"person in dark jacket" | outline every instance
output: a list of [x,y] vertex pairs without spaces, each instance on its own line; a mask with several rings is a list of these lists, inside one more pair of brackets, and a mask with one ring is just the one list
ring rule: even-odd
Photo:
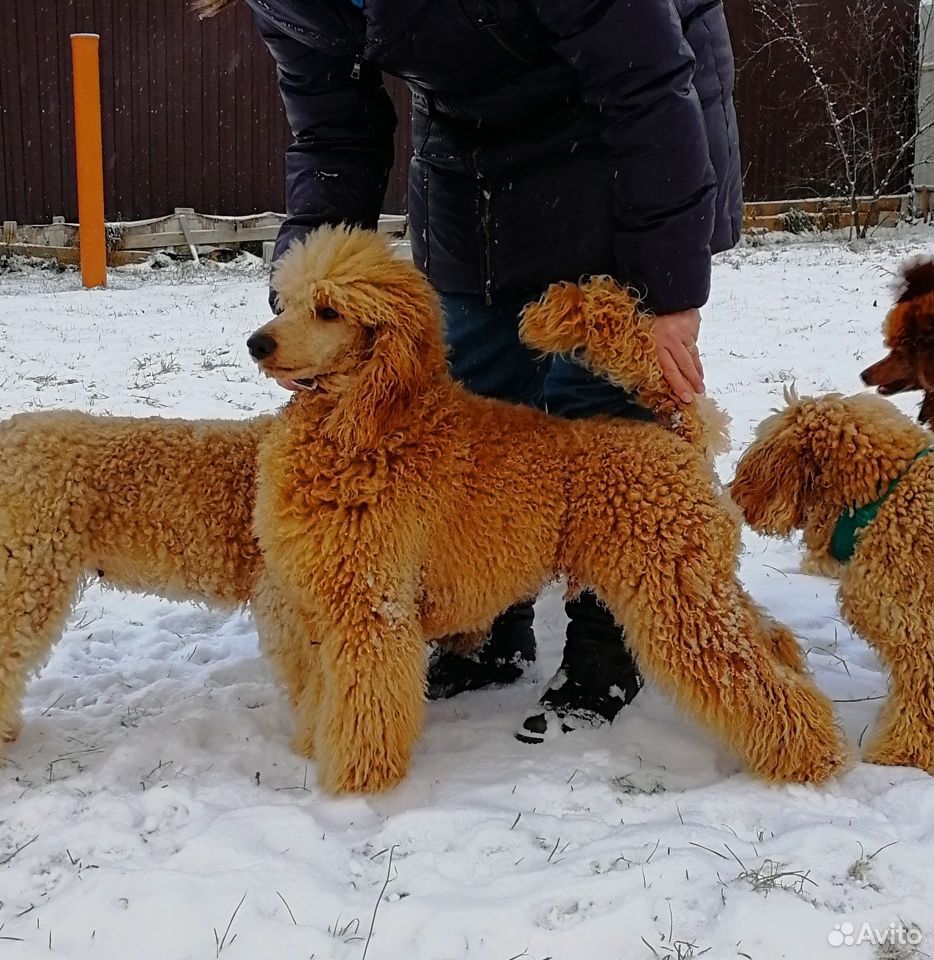
[[[559,416],[650,417],[630,396],[566,358],[543,362],[518,342],[518,311],[552,282],[605,272],[637,288],[653,312],[657,353],[670,383],[687,401],[704,386],[697,346],[700,313],[709,293],[711,254],[736,245],[742,212],[738,141],[732,95],[734,58],[720,0],[346,0],[246,0],[277,66],[280,88],[294,139],[286,154],[288,216],[277,239],[276,257],[318,225],[345,222],[376,227],[393,160],[394,109],[382,81],[383,72],[406,80],[413,93],[413,156],[410,169],[409,214],[414,258],[442,296],[453,375],[478,394],[539,406]],[[532,742],[584,723],[611,721],[642,683],[618,626],[590,593],[566,604],[570,623],[561,667],[517,736]],[[429,667],[429,691],[437,697],[517,678],[535,654],[531,600],[501,615],[484,650],[472,659],[436,652]],[[214,12],[235,0],[202,0],[201,9]]]

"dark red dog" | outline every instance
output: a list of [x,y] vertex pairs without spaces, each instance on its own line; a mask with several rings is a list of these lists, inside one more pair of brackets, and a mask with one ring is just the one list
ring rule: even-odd
[[889,349],[888,355],[862,372],[861,377],[866,385],[878,387],[878,393],[888,396],[907,391],[924,390],[918,420],[930,427],[934,426],[934,317],[934,258],[922,258],[905,264],[901,272],[901,282],[896,303],[888,313],[883,330],[886,345]]

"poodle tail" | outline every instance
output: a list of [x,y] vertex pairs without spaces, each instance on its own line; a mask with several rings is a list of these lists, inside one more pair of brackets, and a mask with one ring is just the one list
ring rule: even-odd
[[519,333],[525,343],[546,353],[571,353],[593,370],[632,393],[667,426],[710,459],[729,450],[728,417],[709,397],[697,397],[689,404],[683,403],[674,393],[665,378],[657,358],[651,328],[651,314],[639,309],[638,297],[608,276],[597,276],[579,284],[563,283],[551,285],[540,300],[524,307]]

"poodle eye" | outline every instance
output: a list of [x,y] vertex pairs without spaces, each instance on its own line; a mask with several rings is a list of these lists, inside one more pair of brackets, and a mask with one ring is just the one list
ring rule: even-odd
[[334,321],[339,319],[340,315],[338,311],[332,307],[329,306],[317,307],[316,313],[318,318],[325,321]]

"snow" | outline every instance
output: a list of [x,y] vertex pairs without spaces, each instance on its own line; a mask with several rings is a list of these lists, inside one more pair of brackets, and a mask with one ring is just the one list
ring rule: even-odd
[[[48,664],[27,690],[24,733],[0,768],[0,957],[123,960],[269,957],[278,960],[463,960],[690,957],[809,960],[908,959],[934,953],[933,779],[920,771],[859,765],[822,789],[759,784],[657,691],[647,687],[611,730],[584,730],[532,747],[511,735],[559,659],[564,616],[557,590],[549,590],[538,603],[539,664],[519,685],[432,704],[409,778],[392,793],[371,798],[327,796],[316,785],[314,766],[289,752],[290,714],[261,657],[249,617],[93,588],[83,597]],[[265,276],[254,260],[229,265],[117,271],[107,291],[81,291],[76,275],[29,268],[0,274],[0,417],[21,410],[66,407],[119,414],[242,417],[274,409],[284,397],[254,372],[242,344],[267,315]],[[739,250],[718,258],[701,338],[709,390],[733,415],[734,451],[719,464],[723,477],[790,380],[803,392],[860,390],[858,371],[882,352],[879,333],[894,268],[934,239],[923,232],[860,246],[813,243]],[[799,573],[800,546],[747,535],[741,574],[754,595],[798,633],[821,688],[838,701],[843,724],[854,741],[872,724],[888,681],[874,654],[840,621],[833,582]],[[904,943],[879,948],[868,941],[883,934]],[[912,415],[917,398],[897,400]]]

